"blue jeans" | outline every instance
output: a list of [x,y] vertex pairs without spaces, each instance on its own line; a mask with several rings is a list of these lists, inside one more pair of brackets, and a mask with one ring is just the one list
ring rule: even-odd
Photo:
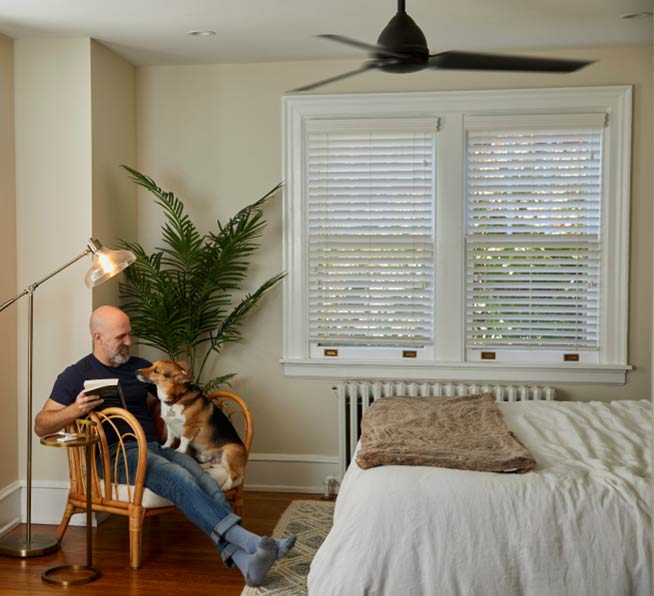
[[[241,518],[233,513],[221,489],[213,477],[204,470],[197,461],[190,456],[162,446],[156,442],[148,442],[147,464],[144,485],[153,492],[171,501],[183,512],[188,519],[210,537],[222,559],[228,567],[233,567],[231,556],[238,548],[225,540],[224,535],[231,527],[241,522]],[[135,475],[138,456],[137,443],[125,443],[128,468],[132,480]],[[125,483],[125,460],[121,455],[117,464],[118,483]],[[110,446],[112,463],[114,461],[117,444]]]

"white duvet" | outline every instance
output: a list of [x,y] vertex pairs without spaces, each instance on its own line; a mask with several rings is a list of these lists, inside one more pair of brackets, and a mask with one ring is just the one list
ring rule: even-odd
[[386,466],[362,470],[354,463],[348,468],[336,503],[334,526],[313,560],[308,578],[309,596],[652,596],[651,543],[651,451],[651,410],[649,401],[624,401],[607,403],[555,402],[499,403],[507,424],[539,462],[534,472],[518,475],[408,466]]

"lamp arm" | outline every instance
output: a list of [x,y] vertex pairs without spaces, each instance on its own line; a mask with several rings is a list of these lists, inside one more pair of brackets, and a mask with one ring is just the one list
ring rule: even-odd
[[40,285],[63,270],[92,252],[92,248],[88,247],[83,252],[40,280],[32,284],[25,289],[13,298],[10,299],[0,305],[0,313],[23,296],[32,292]]

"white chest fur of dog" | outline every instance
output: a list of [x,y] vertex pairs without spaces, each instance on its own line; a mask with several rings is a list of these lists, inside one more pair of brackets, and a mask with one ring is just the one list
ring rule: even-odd
[[[157,387],[157,391],[161,404],[161,417],[165,424],[167,433],[166,440],[163,446],[170,447],[176,438],[182,439],[185,421],[185,417],[183,414],[183,406],[179,404],[168,405],[165,400],[166,396],[162,394],[161,390]],[[186,444],[183,451],[186,451]]]

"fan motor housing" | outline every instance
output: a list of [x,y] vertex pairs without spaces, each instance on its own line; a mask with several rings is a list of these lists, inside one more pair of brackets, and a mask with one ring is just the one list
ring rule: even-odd
[[378,37],[377,44],[395,52],[408,54],[406,59],[390,58],[380,53],[376,57],[382,61],[388,60],[387,64],[382,63],[379,67],[383,71],[400,73],[417,71],[423,69],[429,59],[429,51],[426,39],[422,31],[408,14],[397,12],[389,22]]

